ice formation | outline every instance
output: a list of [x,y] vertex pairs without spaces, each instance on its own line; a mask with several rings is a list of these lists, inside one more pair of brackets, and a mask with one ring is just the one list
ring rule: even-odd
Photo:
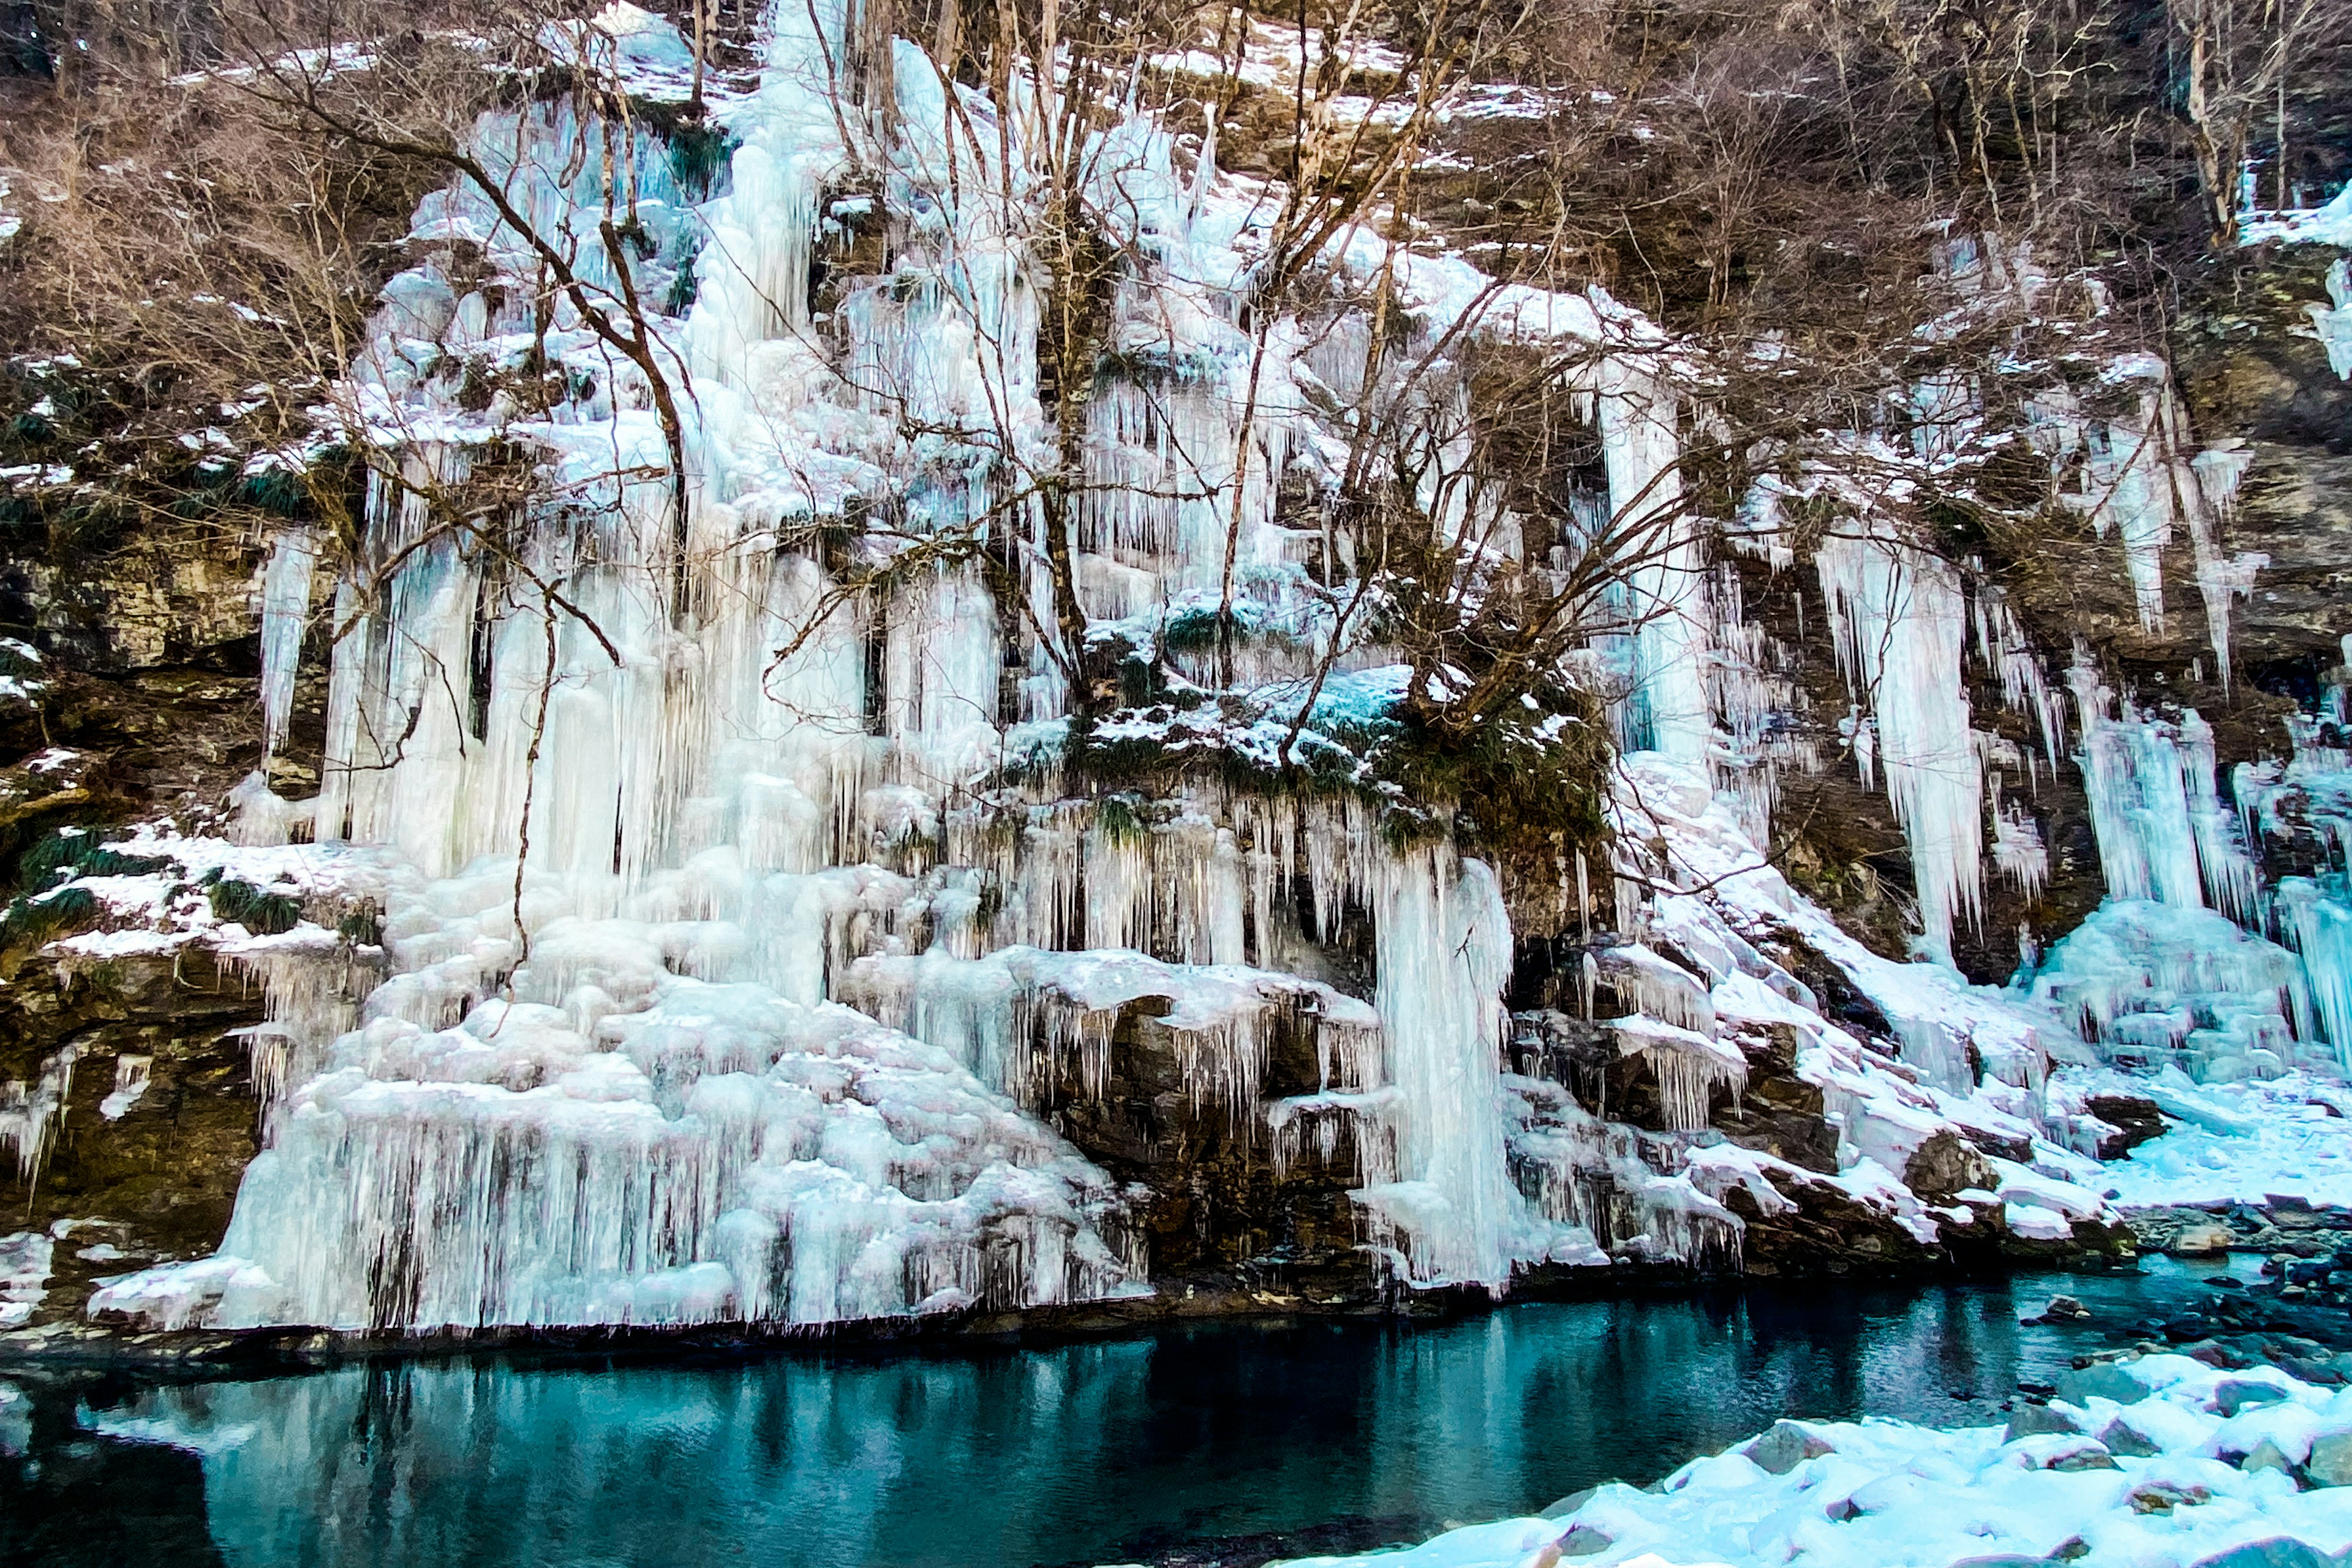
[[[2168,719],[2124,705],[2080,662],[2070,671],[2084,742],[2080,759],[2109,899],[2051,951],[2029,982],[2036,997],[2063,1010],[2113,1058],[2152,1071],[2171,1066],[2206,1082],[2275,1077],[2295,1069],[2339,1075],[2352,1068],[2352,993],[2347,983],[2352,914],[2343,874],[2345,805],[2352,801],[2352,779],[2340,742],[2345,690],[2330,686],[2318,713],[2290,719],[2291,760],[2238,765],[2231,781],[2235,810],[2220,798],[2211,731],[2192,709]],[[2274,848],[2296,851],[2290,863],[2316,864],[2316,874],[2286,876],[2264,887],[2261,866]]]
[[1877,537],[1836,534],[1823,541],[1814,558],[1841,669],[1874,716],[1874,758],[1909,843],[1926,943],[1931,952],[1948,956],[1953,920],[1976,915],[1980,902],[1983,826],[1982,772],[1970,732],[1969,703],[1961,685],[1968,614],[1958,572],[1943,560],[1906,544]]
[[[1173,1053],[1189,1104],[1292,1160],[1351,1158],[1364,1238],[1415,1281],[1502,1285],[1528,1259],[1598,1257],[1590,1234],[1545,1215],[1515,1183],[1500,1055],[1512,933],[1493,873],[1444,844],[1392,847],[1361,802],[1204,789],[1165,800],[1056,794],[1069,692],[1042,522],[1015,493],[1053,433],[1039,406],[1037,272],[1027,247],[1026,118],[1043,110],[958,88],[900,40],[887,122],[838,76],[839,14],[777,8],[758,88],[719,109],[732,155],[707,188],[656,136],[631,133],[609,160],[570,155],[606,132],[557,102],[489,113],[471,137],[509,207],[542,234],[578,235],[623,208],[641,240],[628,279],[593,242],[564,254],[580,282],[536,319],[529,282],[542,262],[484,192],[458,183],[419,205],[416,267],[389,283],[349,390],[374,452],[363,534],[335,590],[325,778],[307,826],[344,854],[383,916],[381,957],[314,942],[228,950],[269,988],[271,1019],[252,1039],[268,1127],[219,1256],[117,1279],[92,1304],[173,1325],[312,1322],[353,1329],[851,1318],[1078,1300],[1139,1289],[1123,1194],[1050,1127],[1067,1095],[1105,1095],[1122,1029]],[[1118,364],[1089,405],[1076,594],[1104,632],[1154,641],[1223,602],[1251,633],[1240,673],[1294,689],[1333,635],[1299,564],[1315,542],[1276,523],[1277,487],[1320,480],[1329,458],[1299,431],[1304,386],[1369,380],[1363,322],[1234,324],[1267,204],[1205,162],[1185,177],[1164,129],[1138,116],[1090,150],[1096,198],[1131,258],[1114,311]],[[1678,532],[1643,580],[1635,696],[1657,744],[1697,758],[1708,735],[1699,544]],[[1604,360],[1587,395],[1618,509],[1686,531],[1675,494],[1675,392],[1652,365]],[[289,534],[264,574],[265,721],[281,735],[316,548]],[[1338,267],[1393,277],[1428,330],[1462,322],[1486,280],[1352,232],[1334,243]],[[498,528],[449,521],[453,499],[511,442],[541,455],[550,498]],[[1630,312],[1520,288],[1496,300],[1496,331],[1602,341]],[[665,25],[619,7],[600,21],[631,91],[675,96],[676,40]],[[468,410],[458,393],[545,352],[570,392],[548,417]],[[607,353],[588,314],[627,288],[666,301],[649,363]],[[1296,973],[1354,921],[1372,935],[1370,1005]],[[891,269],[812,298],[812,271],[845,258],[887,207],[898,237]],[[1307,1029],[1324,1069],[1318,1093],[1266,1100],[1269,1043]],[[241,837],[265,847],[307,826],[261,782],[240,794]],[[1107,721],[1092,739],[1175,744],[1174,721]],[[1317,720],[1363,683],[1356,660],[1333,674]],[[191,932],[158,893],[150,938]]]
[[0,1081],[0,1146],[13,1153],[20,1177],[29,1184],[39,1172],[56,1131],[56,1122],[69,1091],[79,1048],[69,1043],[42,1059],[34,1079]]
[[[1064,767],[1077,744],[1276,769],[1382,721],[1417,679],[1323,595],[1339,548],[1281,500],[1336,480],[1318,397],[1402,406],[1428,466],[1421,503],[1450,542],[1503,529],[1447,468],[1468,415],[1466,383],[1406,386],[1374,350],[1376,317],[1340,300],[1317,319],[1244,310],[1272,204],[1139,110],[1094,133],[1087,191],[1122,255],[1106,359],[1070,455],[1045,411],[1032,135],[1052,89],[1017,79],[1001,104],[896,41],[887,117],[844,78],[838,12],[778,7],[755,89],[716,100],[730,152],[715,176],[642,127],[618,138],[560,101],[486,114],[471,137],[506,205],[543,234],[579,235],[625,211],[635,260],[585,243],[563,255],[579,283],[534,307],[539,256],[479,189],[429,195],[344,391],[372,455],[363,532],[333,588],[325,775],[316,802],[283,801],[260,773],[238,791],[240,851],[314,917],[280,939],[225,938],[179,879],[89,879],[94,895],[148,926],[68,938],[68,955],[210,940],[267,986],[271,1017],[251,1038],[268,1130],[219,1256],[114,1280],[92,1304],[173,1326],[307,1322],[356,1329],[753,1320],[794,1323],[1092,1299],[1145,1288],[1133,1197],[1055,1130],[1149,1059],[1170,1065],[1183,1116],[1223,1128],[1275,1167],[1346,1182],[1361,1240],[1412,1283],[1502,1286],[1529,1263],[1737,1260],[1745,1212],[1778,1215],[1811,1183],[1889,1215],[1925,1247],[1984,1214],[2038,1241],[2107,1217],[2045,1085],[2078,1031],[2113,1057],[2237,1078],[2313,1065],[2315,1039],[2352,1049],[2352,931],[2340,871],[2261,889],[2255,854],[2274,817],[2315,823],[2341,858],[2352,810],[2340,740],[2313,729],[2286,770],[2239,778],[2232,817],[2198,716],[2142,713],[2077,667],[2075,731],[2112,902],[2008,994],[1967,985],[1948,965],[1955,925],[1979,918],[1987,867],[2032,890],[2051,861],[2024,799],[2069,757],[2065,708],[2002,595],[1818,472],[1758,483],[1726,542],[1793,566],[1777,509],[1801,489],[1841,503],[1809,561],[1853,705],[1845,737],[1907,835],[1928,963],[1874,956],[1765,864],[1776,770],[1821,763],[1774,723],[1788,694],[1679,487],[1685,396],[1660,333],[1600,292],[1549,294],[1350,228],[1323,256],[1338,286],[1378,278],[1423,348],[1455,331],[1584,348],[1564,401],[1598,449],[1607,494],[1580,496],[1558,552],[1618,537],[1631,554],[1592,649],[1622,740],[1614,932],[1593,936],[1580,855],[1581,1016],[1507,1015],[1514,933],[1497,874],[1439,834],[1399,841],[1366,795],[1206,782],[1117,790]],[[2117,538],[2143,624],[2164,623],[2163,553],[2185,527],[2225,679],[2229,608],[2260,563],[2218,554],[2244,452],[2190,444],[2162,366],[2115,366],[2120,414],[2041,405],[2030,433],[2095,526]],[[1708,1125],[1784,1037],[1837,1131],[1834,1172],[1730,1144]],[[321,545],[289,531],[262,579],[264,731],[283,738]],[[1159,652],[1197,700],[1072,718],[1091,648]],[[627,92],[677,99],[681,46],[665,23],[619,6],[596,22]],[[1567,1086],[1594,1041],[1651,1085],[1664,1126],[1643,1132],[1588,1111]],[[1983,416],[1971,384],[1943,376],[1912,389],[1914,458],[1932,464]],[[1921,1200],[1906,1173],[1937,1139],[2000,1152],[1977,1207]],[[519,451],[539,466],[541,499],[490,526],[454,500]],[[614,355],[591,317],[625,291],[657,301],[644,359]],[[565,391],[551,410],[468,395],[545,355]],[[1995,250],[1953,260],[1968,289],[2037,289],[2031,257]],[[1969,648],[2039,752],[1973,722]],[[1068,459],[1075,550],[1057,554],[1035,479]],[[1821,963],[1885,1025],[1848,1028],[1795,971]],[[46,1115],[32,1088],[0,1108],[0,1136],[36,1159]],[[1269,1088],[1276,1050],[1305,1045],[1315,1081]],[[381,945],[334,936],[335,908],[382,917]]]
[[45,1298],[54,1254],[54,1239],[37,1231],[0,1235],[0,1330],[15,1328],[27,1321]]

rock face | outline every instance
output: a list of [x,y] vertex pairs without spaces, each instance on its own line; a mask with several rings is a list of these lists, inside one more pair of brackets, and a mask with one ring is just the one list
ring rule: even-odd
[[246,1167],[257,1151],[258,1109],[250,1080],[247,1043],[233,1034],[262,1021],[260,993],[242,976],[222,972],[206,953],[124,958],[67,969],[19,952],[0,996],[0,1081],[56,1082],[63,1063],[66,1091],[48,1116],[36,1182],[18,1185],[7,1216],[12,1226],[50,1233],[55,1239],[49,1299],[39,1317],[70,1315],[87,1297],[92,1281],[157,1260],[202,1256],[217,1245]]
[[[2331,246],[2272,244],[2261,256],[2214,265],[2196,278],[2173,340],[2174,369],[2197,428],[2209,439],[2239,436],[2252,454],[2229,527],[2231,549],[2261,552],[2270,558],[2237,614],[2235,630],[2251,684],[2278,695],[2307,697],[2320,670],[2340,662],[2347,592],[2352,592],[2352,388],[2331,369],[2325,347],[2313,333],[2306,306],[2328,303],[2326,275],[2339,253]],[[2188,649],[2177,644],[2147,649],[2149,662],[2178,663]]]

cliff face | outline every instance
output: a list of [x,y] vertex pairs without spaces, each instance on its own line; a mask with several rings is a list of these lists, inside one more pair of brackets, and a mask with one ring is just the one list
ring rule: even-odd
[[[1787,1273],[1924,1267],[2123,1247],[2095,1160],[2116,1127],[2051,1084],[2099,1057],[2261,1077],[2320,1061],[2322,957],[2271,948],[2283,921],[2228,890],[2330,868],[2315,806],[2242,843],[2198,769],[2283,758],[2338,666],[2347,396],[2309,323],[2333,247],[2252,248],[2188,267],[2152,359],[2094,265],[2053,277],[1986,213],[1947,214],[1903,342],[1843,348],[1819,295],[1616,165],[1538,190],[1528,160],[1689,142],[1540,40],[1490,56],[1423,125],[1437,65],[1383,43],[1329,70],[1298,34],[1252,23],[1226,53],[1151,57],[1161,100],[1089,108],[1068,131],[1102,166],[1056,195],[979,43],[860,39],[845,81],[822,20],[748,37],[707,105],[669,23],[619,6],[580,33],[528,96],[490,100],[375,268],[289,500],[258,454],[207,458],[215,523],[69,526],[105,481],[56,479],[55,368],[20,368],[28,490],[0,578],[9,671],[0,824],[16,868],[0,1066],[31,1226],[62,1228],[43,1320],[79,1313],[94,1279],[158,1260],[98,1305],[152,1323],[382,1329],[865,1318],[1138,1300],[1156,1287],[1341,1305],[1609,1264]],[[2116,898],[2212,914],[2306,978],[2196,998],[2152,1047],[2170,948],[2128,985],[2044,959]],[[1596,192],[1656,226],[1520,259],[1532,219],[1576,233]],[[1299,206],[1326,155],[1400,205],[1427,166],[1425,233],[1344,181]],[[1885,255],[1821,267],[1883,310]]]

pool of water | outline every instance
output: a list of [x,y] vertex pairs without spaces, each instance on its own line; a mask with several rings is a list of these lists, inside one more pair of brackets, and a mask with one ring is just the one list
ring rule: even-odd
[[1527,1511],[1605,1479],[1645,1482],[1789,1415],[1824,1418],[1872,1414],[1945,1424],[1995,1423],[2019,1379],[2047,1381],[2105,1339],[2101,1328],[2021,1328],[2055,1289],[2083,1297],[2105,1326],[2168,1310],[2195,1290],[2191,1271],[2157,1259],[2142,1276],[2083,1275],[1895,1289],[1757,1286],[1684,1297],[1524,1304],[1440,1326],[1355,1322],[1199,1325],[1114,1341],[897,1354],[782,1353],[723,1364],[555,1363],[515,1356],[394,1363],[240,1382],[152,1384],[121,1374],[0,1372],[0,1562],[96,1567],[107,1563],[334,1564],[762,1564],[776,1568],[1032,1568],[1144,1561],[1213,1563],[1415,1539],[1452,1524]]

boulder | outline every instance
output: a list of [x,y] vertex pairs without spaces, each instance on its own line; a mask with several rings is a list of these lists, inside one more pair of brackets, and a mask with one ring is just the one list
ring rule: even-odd
[[2270,1468],[2293,1477],[2297,1467],[2270,1438],[2264,1438],[2241,1461],[2240,1468],[2250,1473]]
[[2175,1236],[2168,1247],[2169,1252],[2183,1256],[2206,1256],[2225,1252],[2237,1243],[2236,1233],[2228,1226],[2217,1222],[2186,1226]]
[[2352,1426],[2319,1432],[2314,1438],[2304,1470],[2310,1480],[2321,1487],[2352,1487]]
[[2240,1379],[2228,1379],[2217,1385],[2211,1396],[2214,1408],[2226,1417],[2234,1416],[2250,1406],[2281,1402],[2286,1398],[2284,1392],[2268,1384]]
[[1592,1555],[1608,1550],[1613,1543],[1613,1538],[1605,1532],[1588,1525],[1577,1524],[1554,1542],[1561,1559]]
[[2137,1458],[2150,1457],[2162,1451],[2159,1447],[2122,1418],[2110,1421],[2096,1436],[2101,1444],[2112,1453],[2122,1457]]
[[2189,1568],[2341,1568],[2342,1559],[2324,1552],[2305,1542],[2284,1537],[2273,1537],[2245,1543],[2198,1561]]
[[2077,1405],[2093,1397],[2101,1397],[2129,1405],[2147,1396],[2147,1388],[2117,1363],[2100,1363],[2063,1374],[2057,1382],[2057,1397]]
[[2004,1441],[2014,1441],[2024,1436],[2053,1434],[2080,1435],[2084,1427],[2079,1416],[2057,1406],[2021,1402],[2016,1406],[2008,1425]]
[[1803,1461],[1834,1451],[1832,1446],[1802,1426],[1784,1419],[1738,1450],[1768,1473],[1784,1476]]

